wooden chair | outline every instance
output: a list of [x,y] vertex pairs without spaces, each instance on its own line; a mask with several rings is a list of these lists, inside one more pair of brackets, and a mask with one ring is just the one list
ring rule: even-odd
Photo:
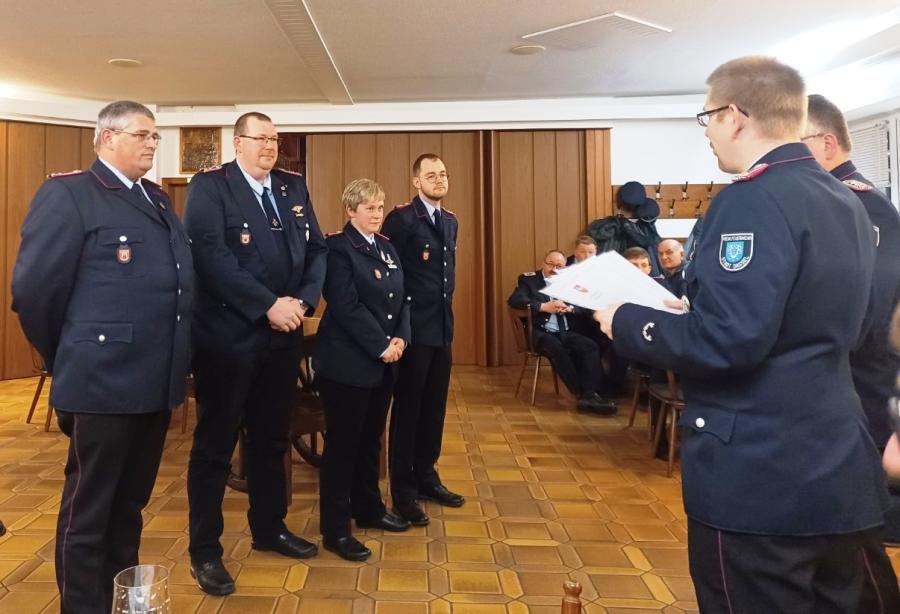
[[[635,377],[635,387],[629,420],[627,428],[631,428],[633,426],[639,404],[641,392],[647,392],[649,398],[649,387],[651,376],[650,372],[645,366],[630,363],[627,370]],[[652,440],[653,434],[652,413],[650,409],[650,400],[648,397],[647,412],[647,434],[648,440]]]
[[[42,391],[45,381],[49,374],[45,366],[43,358],[37,350],[32,346],[30,346],[31,355],[34,372],[40,376],[29,411],[26,418],[26,423],[30,424]],[[44,432],[49,432],[51,420],[54,412],[53,408],[49,403],[44,425]]]
[[667,476],[672,477],[678,431],[677,426],[678,420],[685,405],[675,374],[671,371],[667,371],[667,384],[657,383],[649,383],[649,396],[661,402],[650,456],[655,456],[663,431],[666,427],[666,418],[669,417],[668,432],[668,457]]
[[[508,306],[508,313],[513,329],[518,353],[523,354],[523,361],[518,380],[515,395],[517,396],[521,387],[522,380],[530,358],[535,360],[530,405],[535,406],[536,391],[538,376],[542,361],[545,357],[534,348],[532,332],[532,315],[530,309],[519,309]],[[557,375],[551,364],[551,370],[553,377],[555,393],[559,396],[559,388]]]
[[561,606],[561,614],[581,614],[583,611],[583,606],[580,597],[582,590],[580,583],[576,581],[566,580],[563,585],[564,595]]
[[196,405],[194,386],[194,379],[192,374],[189,374],[186,380],[185,398],[180,407],[182,411],[181,420],[181,433],[186,433],[187,428],[188,416],[191,400],[194,399],[194,404]]

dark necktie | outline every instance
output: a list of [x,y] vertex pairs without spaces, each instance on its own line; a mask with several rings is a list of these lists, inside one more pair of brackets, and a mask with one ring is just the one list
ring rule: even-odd
[[138,182],[134,182],[132,185],[131,190],[141,201],[149,204],[155,211],[159,208],[151,202],[147,196]]
[[272,202],[269,189],[264,187],[261,199],[268,218],[268,222],[272,231],[278,231],[283,232],[283,228],[279,220],[279,218]]
[[439,236],[443,237],[443,232],[442,215],[440,209],[435,209],[434,214],[434,224]]
[[290,248],[288,243],[288,239],[276,211],[275,206],[271,197],[269,188],[264,187],[261,199],[275,243],[277,251],[279,252],[279,264],[274,264],[278,268],[277,272],[273,271],[274,276],[278,281],[279,290],[284,289],[289,280],[292,263]]

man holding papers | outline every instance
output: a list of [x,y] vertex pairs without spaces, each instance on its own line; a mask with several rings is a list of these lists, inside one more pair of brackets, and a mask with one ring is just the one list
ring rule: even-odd
[[597,392],[602,389],[604,376],[597,344],[583,335],[570,330],[570,319],[576,308],[544,294],[542,290],[559,269],[565,268],[566,258],[559,250],[552,250],[546,254],[541,270],[520,274],[517,287],[507,301],[513,308],[531,308],[534,328],[532,332],[535,349],[548,357],[556,372],[568,388],[577,398],[577,406],[579,410],[608,415],[615,414],[617,410],[615,401],[601,397]]

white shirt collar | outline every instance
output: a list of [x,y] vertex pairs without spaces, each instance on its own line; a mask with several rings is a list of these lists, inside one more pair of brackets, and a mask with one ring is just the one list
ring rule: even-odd
[[271,173],[267,174],[262,184],[246,172],[242,167],[239,161],[235,160],[239,168],[253,191],[260,197],[262,197],[263,191],[264,188],[268,188],[271,193]]
[[434,212],[439,208],[435,204],[431,203],[423,194],[419,194],[420,199],[425,206],[428,213],[430,217],[434,218]]
[[[126,177],[125,175],[110,163],[101,157],[98,156],[98,160],[104,164],[116,177],[120,179],[125,186],[130,190],[135,182]],[[140,186],[140,178],[137,182]],[[141,186],[143,190],[143,186],[141,185]]]

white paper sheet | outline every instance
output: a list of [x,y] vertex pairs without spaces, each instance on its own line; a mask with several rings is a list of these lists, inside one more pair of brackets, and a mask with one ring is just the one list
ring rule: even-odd
[[633,303],[675,313],[681,313],[681,309],[673,309],[665,306],[664,300],[680,300],[650,276],[640,270],[616,252],[607,252],[560,270],[552,277],[542,292],[552,297],[573,305],[595,310],[602,309],[611,304],[618,303]]

